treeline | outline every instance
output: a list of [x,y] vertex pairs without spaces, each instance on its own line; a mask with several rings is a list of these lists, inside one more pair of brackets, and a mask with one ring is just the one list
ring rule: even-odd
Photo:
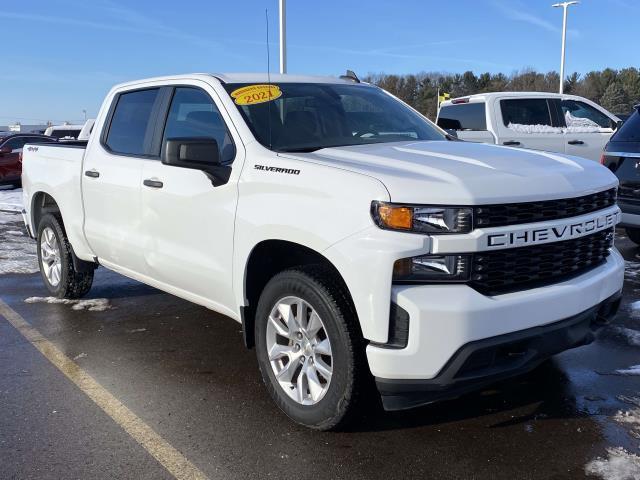
[[[376,84],[392,93],[432,119],[436,116],[438,86],[440,91],[450,93],[452,98],[471,94],[502,91],[526,91],[557,92],[559,87],[559,76],[557,72],[539,73],[529,69],[509,75],[484,73],[477,75],[470,71],[460,74],[446,74],[433,72],[403,75],[373,74],[366,77],[366,81]],[[614,113],[619,114],[630,113],[634,105],[640,103],[640,71],[636,68],[627,68],[620,70],[608,69],[590,72],[584,75],[574,73],[565,80],[565,93],[579,95],[592,100]]]

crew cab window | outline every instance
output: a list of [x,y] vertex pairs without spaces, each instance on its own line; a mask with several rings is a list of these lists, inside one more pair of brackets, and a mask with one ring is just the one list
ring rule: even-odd
[[508,127],[510,125],[542,125],[551,126],[553,125],[548,104],[546,99],[506,99],[500,101],[501,109],[504,125]]
[[617,142],[640,142],[640,112],[636,111],[620,128],[614,135],[611,140]]
[[112,116],[111,122],[105,143],[108,148],[115,153],[130,155],[151,155],[148,139],[152,136],[153,124],[151,119],[153,108],[158,96],[159,89],[147,89],[120,94]]
[[580,127],[611,128],[612,126],[612,120],[606,115],[595,108],[583,102],[572,100],[562,100],[562,108],[566,123],[569,128],[573,126]]
[[215,139],[218,145],[221,162],[228,164],[232,162],[235,156],[235,146],[217,107],[208,94],[198,88],[180,87],[175,90],[168,116],[163,138],[163,144],[167,139],[176,138],[202,138]]
[[443,106],[440,110],[437,123],[442,129],[476,131],[483,131],[487,130],[486,121],[485,102],[477,103],[454,104]]

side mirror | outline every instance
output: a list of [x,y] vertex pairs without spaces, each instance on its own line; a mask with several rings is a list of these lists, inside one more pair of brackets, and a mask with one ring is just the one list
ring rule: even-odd
[[12,153],[13,149],[11,147],[7,146],[2,146],[4,147],[0,147],[0,156],[3,156]]
[[612,121],[612,128],[615,130],[619,129],[624,123],[624,120],[619,120],[617,121]]
[[451,137],[458,139],[458,135],[457,130],[451,129],[445,129],[446,133]]
[[216,140],[211,138],[172,138],[166,140],[162,160],[163,164],[170,166],[192,169],[203,171],[212,182],[213,186],[218,186],[227,183],[231,172],[231,168],[221,164],[219,148]]

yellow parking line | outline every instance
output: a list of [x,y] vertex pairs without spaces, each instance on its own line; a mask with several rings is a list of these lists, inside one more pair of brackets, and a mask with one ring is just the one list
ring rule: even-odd
[[108,415],[177,479],[194,480],[208,480],[208,477],[130,410],[74,362],[65,355],[18,314],[0,299],[0,314],[54,365]]

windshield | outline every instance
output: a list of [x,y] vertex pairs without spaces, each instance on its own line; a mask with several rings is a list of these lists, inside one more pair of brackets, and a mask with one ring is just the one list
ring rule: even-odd
[[282,83],[273,85],[230,84],[224,85],[258,141],[264,146],[274,151],[307,152],[329,147],[345,146],[413,140],[446,140],[445,136],[434,126],[421,116],[380,89],[372,86],[360,85],[297,83]]

